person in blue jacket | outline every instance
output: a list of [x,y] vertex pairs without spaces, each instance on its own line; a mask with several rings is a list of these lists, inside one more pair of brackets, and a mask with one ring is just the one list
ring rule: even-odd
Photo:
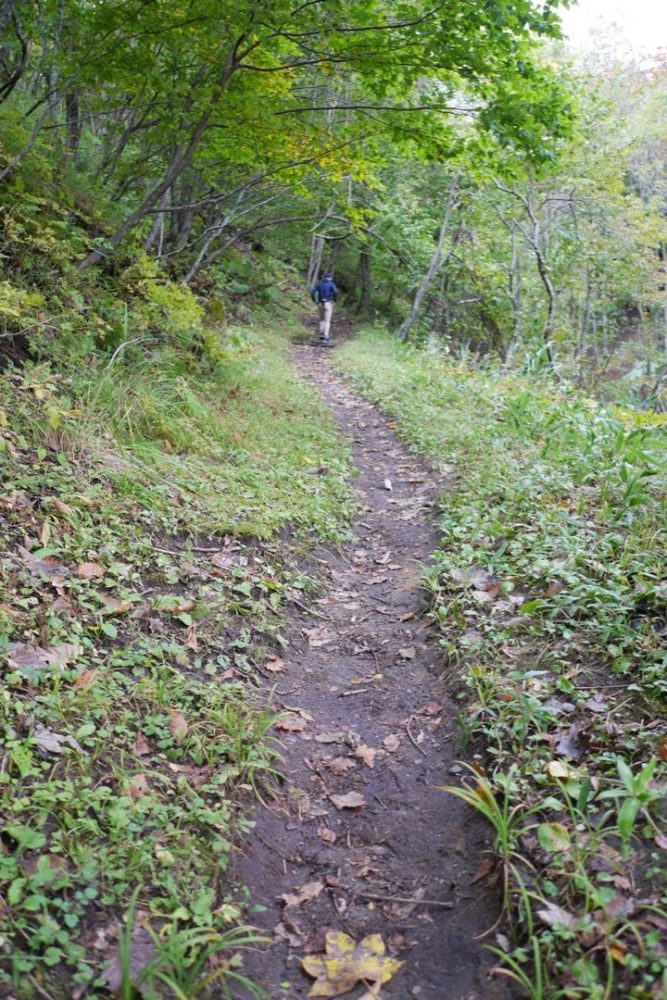
[[329,344],[330,338],[330,330],[333,306],[336,300],[338,292],[330,271],[326,271],[321,280],[314,284],[310,291],[311,299],[318,305],[319,315],[319,334],[320,340],[324,345]]

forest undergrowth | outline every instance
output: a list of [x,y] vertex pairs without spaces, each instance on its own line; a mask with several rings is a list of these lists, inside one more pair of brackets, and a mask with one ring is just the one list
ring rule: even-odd
[[380,329],[370,327],[341,348],[336,361],[358,389],[394,419],[397,432],[418,451],[452,472],[452,490],[443,497],[439,523],[443,540],[425,577],[446,663],[445,676],[460,686],[462,782],[451,785],[443,774],[443,793],[461,797],[489,820],[496,838],[487,873],[502,885],[507,928],[488,931],[500,972],[513,978],[531,998],[646,998],[667,996],[665,766],[667,760],[665,619],[665,417],[607,407],[555,383],[506,374],[498,367],[476,368],[441,354],[399,344]]
[[[285,608],[311,585],[298,563],[306,538],[334,540],[343,534],[350,505],[346,452],[313,392],[289,370],[287,325],[269,332],[229,331],[219,338],[220,358],[197,361],[173,344],[147,350],[141,343],[88,365],[27,361],[0,374],[1,543],[0,650],[4,670],[1,714],[3,749],[0,777],[4,820],[0,858],[1,993],[18,998],[122,996],[203,995],[229,996],[243,979],[240,951],[255,940],[247,897],[233,893],[225,873],[234,847],[246,829],[249,802],[264,794],[280,763],[271,727],[276,715],[257,685],[267,679],[284,644]],[[276,536],[287,525],[292,535],[289,550]]]

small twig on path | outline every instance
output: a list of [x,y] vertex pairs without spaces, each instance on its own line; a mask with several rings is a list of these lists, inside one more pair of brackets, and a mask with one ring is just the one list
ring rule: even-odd
[[390,895],[369,893],[364,891],[360,891],[350,886],[346,890],[364,899],[375,901],[393,902],[401,904],[420,905],[450,909],[454,908],[455,903],[451,901],[440,901],[423,898],[394,896]]
[[185,555],[189,552],[214,553],[223,551],[223,546],[211,547],[187,546],[180,550],[171,550],[153,545],[152,547],[154,551],[175,556],[181,556]]
[[294,597],[292,597],[288,600],[303,611],[311,615],[320,619],[331,623],[332,620],[328,617],[309,607]]
[[33,976],[29,976],[31,984],[38,993],[47,1000],[54,1000],[54,997],[42,987],[38,983]]
[[573,690],[609,689],[620,688],[626,688],[637,681],[607,684],[589,684],[573,686]]
[[367,693],[369,689],[367,688],[363,689],[357,689],[347,690],[339,693],[338,697],[347,697]]
[[208,553],[213,553],[223,551],[224,546],[209,547],[193,546],[189,546],[186,548],[186,552],[189,548],[190,551]]
[[426,752],[415,739],[410,729],[410,724],[414,716],[411,716],[405,726],[407,734],[412,743],[415,747],[424,757],[428,756]]

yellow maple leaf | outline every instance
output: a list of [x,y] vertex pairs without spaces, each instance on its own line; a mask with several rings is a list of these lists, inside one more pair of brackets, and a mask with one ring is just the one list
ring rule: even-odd
[[337,997],[353,989],[358,983],[383,985],[391,979],[403,963],[385,955],[385,945],[380,934],[369,935],[357,944],[351,937],[340,931],[329,931],[326,935],[325,955],[305,956],[302,960],[302,965],[305,971],[317,980],[308,995],[312,997]]

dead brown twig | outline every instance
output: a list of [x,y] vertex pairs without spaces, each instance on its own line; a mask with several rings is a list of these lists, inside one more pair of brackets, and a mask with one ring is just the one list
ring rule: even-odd
[[417,750],[425,757],[427,757],[427,753],[420,745],[416,740],[411,732],[410,725],[413,720],[414,716],[411,715],[409,719],[405,725],[406,732],[410,740]]

